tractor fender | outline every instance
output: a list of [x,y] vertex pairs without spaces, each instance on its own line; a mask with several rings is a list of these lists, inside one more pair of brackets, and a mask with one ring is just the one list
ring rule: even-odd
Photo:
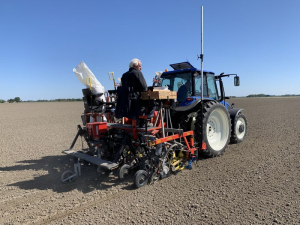
[[232,122],[233,120],[234,122],[235,117],[237,116],[239,112],[243,111],[245,109],[232,108],[234,109],[229,109],[228,112],[230,116]]
[[191,103],[191,104],[184,106],[179,106],[175,108],[172,109],[176,112],[186,112],[191,110],[198,105],[201,101],[201,99],[196,99],[196,100]]
[[[196,98],[195,100],[191,102],[187,101],[185,101],[178,106],[174,108],[171,108],[176,112],[192,112],[190,111],[197,112],[199,109],[199,105],[201,105],[201,98]],[[203,101],[204,103],[208,101],[212,101],[214,99],[207,98],[203,98]]]

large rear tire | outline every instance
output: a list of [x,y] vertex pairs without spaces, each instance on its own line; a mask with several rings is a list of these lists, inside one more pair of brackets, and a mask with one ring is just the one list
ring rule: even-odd
[[235,144],[240,143],[245,139],[247,132],[247,121],[246,117],[243,113],[239,113],[234,119],[234,120],[232,123],[232,132],[231,136],[230,143]]
[[205,103],[203,107],[203,116],[201,119],[201,111],[199,111],[196,118],[195,127],[194,134],[195,132],[195,138],[198,143],[201,143],[202,127],[203,123],[203,140],[206,144],[206,150],[200,151],[203,155],[210,158],[222,155],[227,147],[230,139],[231,131],[231,123],[228,111],[226,109],[223,105],[215,101],[210,101]]

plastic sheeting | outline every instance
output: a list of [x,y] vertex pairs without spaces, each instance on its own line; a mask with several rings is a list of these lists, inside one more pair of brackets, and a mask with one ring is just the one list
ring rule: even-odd
[[[92,93],[96,95],[99,94],[103,93],[103,95],[99,97],[96,98],[96,100],[103,101],[105,102],[105,99],[104,94],[105,90],[101,83],[100,83],[92,72],[84,62],[82,61],[77,67],[73,69],[73,71],[81,83],[88,88],[90,88],[90,84],[88,83],[91,83],[91,88]],[[91,78],[89,79],[87,81],[87,78]]]

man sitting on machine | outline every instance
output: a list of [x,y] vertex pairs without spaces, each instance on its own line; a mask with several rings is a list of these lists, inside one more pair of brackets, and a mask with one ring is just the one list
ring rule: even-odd
[[[140,113],[145,114],[147,110],[145,104],[142,104],[140,100],[141,92],[148,90],[147,85],[144,77],[141,71],[142,68],[140,59],[132,59],[129,65],[129,70],[125,73],[123,75],[121,79],[122,86],[118,88],[118,93],[116,113],[116,118],[126,117],[130,119],[136,119],[138,122]],[[149,118],[153,117],[154,111],[154,107],[147,116]],[[140,121],[140,126],[143,126],[143,121]]]

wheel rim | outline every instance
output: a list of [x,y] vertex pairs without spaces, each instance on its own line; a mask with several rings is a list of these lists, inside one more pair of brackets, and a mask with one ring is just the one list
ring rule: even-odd
[[138,180],[138,182],[141,186],[145,181],[146,179],[146,175],[145,174],[141,174]]
[[207,139],[209,144],[215,151],[219,151],[223,149],[223,148],[226,144],[229,136],[229,131],[228,118],[226,112],[224,112],[224,110],[219,109],[215,109],[215,110],[211,112],[210,116],[209,116],[206,128]]
[[[246,123],[245,121],[241,116],[237,121],[235,129],[235,132],[238,139],[243,139],[244,135],[245,137],[246,131]],[[240,129],[240,127],[242,127],[245,129]]]

